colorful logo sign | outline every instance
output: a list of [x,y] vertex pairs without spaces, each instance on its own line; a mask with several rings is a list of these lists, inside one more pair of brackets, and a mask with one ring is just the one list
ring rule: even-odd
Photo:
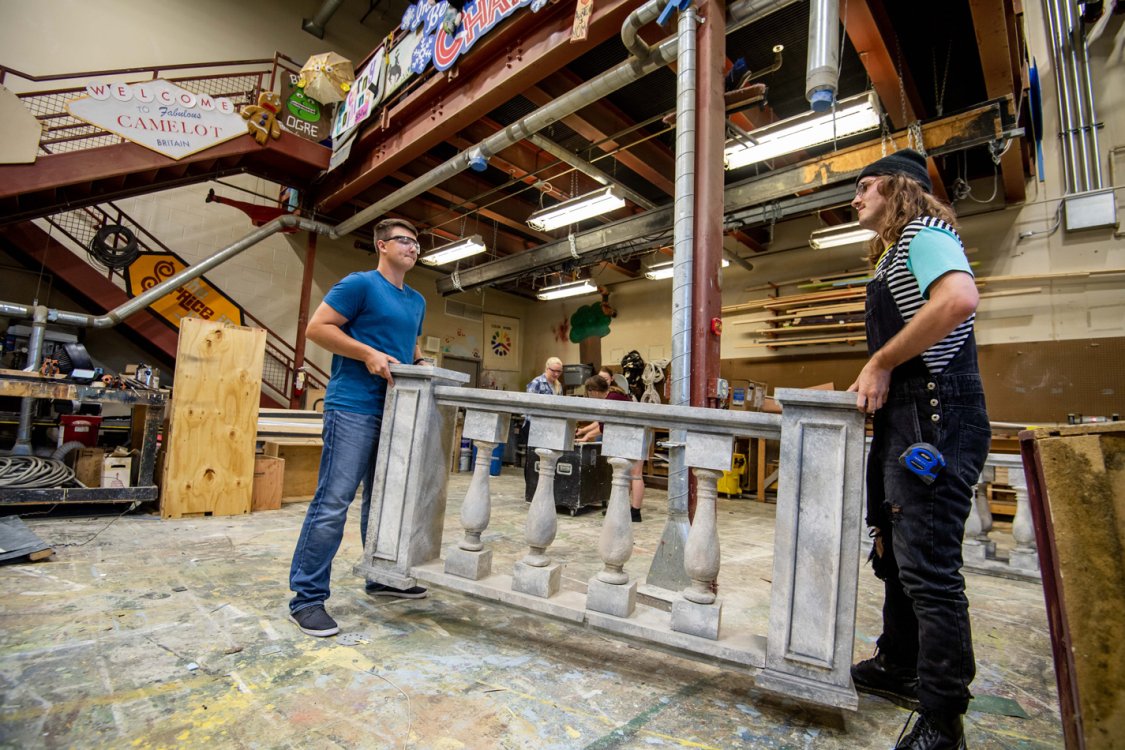
[[520,8],[530,5],[532,12],[537,12],[546,5],[547,0],[472,0],[463,7],[459,24],[451,29],[455,12],[451,13],[447,2],[432,3],[432,0],[420,0],[406,8],[399,27],[405,31],[422,30],[422,38],[414,49],[411,59],[411,69],[418,74],[424,73],[431,63],[439,71],[447,70],[481,38],[503,20]]
[[332,105],[324,105],[308,96],[296,85],[299,77],[296,73],[287,73],[282,77],[281,94],[283,106],[278,118],[284,129],[310,141],[319,142],[328,137],[331,120]]
[[490,341],[491,352],[494,356],[503,358],[508,357],[511,353],[513,343],[510,334],[505,330],[499,329],[494,331]]
[[[218,289],[201,277],[188,282],[151,304],[149,309],[178,331],[182,318],[196,317],[211,321],[222,322],[243,326],[243,314],[241,308]],[[186,268],[187,264],[179,257],[171,253],[142,253],[126,270],[127,293],[131,297],[135,297]]]
[[89,83],[86,87],[87,95],[67,103],[67,111],[73,116],[173,159],[178,159],[247,133],[245,122],[228,99],[201,94],[197,95],[167,81],[157,80],[134,84],[114,83]]

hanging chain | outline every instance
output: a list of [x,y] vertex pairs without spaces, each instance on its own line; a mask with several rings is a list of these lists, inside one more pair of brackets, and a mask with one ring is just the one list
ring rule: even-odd
[[943,74],[939,87],[937,69],[936,51],[931,47],[933,62],[934,85],[935,97],[935,109],[938,117],[943,116],[943,103],[948,77],[952,48],[952,40],[950,39],[948,43]]

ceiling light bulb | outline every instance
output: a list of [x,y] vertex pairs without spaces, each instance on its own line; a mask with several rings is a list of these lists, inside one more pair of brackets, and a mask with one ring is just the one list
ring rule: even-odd
[[819,113],[809,112],[777,122],[749,133],[747,139],[736,139],[728,142],[724,153],[727,169],[732,170],[848,136],[878,128],[881,116],[874,91],[839,100],[834,112]]
[[822,249],[859,243],[869,240],[876,236],[876,232],[861,227],[857,221],[820,229],[812,232],[809,239],[809,246],[815,249]]
[[431,251],[419,259],[421,262],[428,265],[435,266],[452,262],[481,253],[485,252],[486,248],[481,235],[473,235],[443,246]]
[[543,300],[549,300],[581,295],[596,292],[598,288],[588,280],[584,279],[577,281],[571,282],[545,287],[539,290],[537,294],[538,299]]
[[594,217],[625,206],[625,200],[618,188],[610,186],[586,194],[534,212],[527,220],[528,225],[539,231],[548,231]]

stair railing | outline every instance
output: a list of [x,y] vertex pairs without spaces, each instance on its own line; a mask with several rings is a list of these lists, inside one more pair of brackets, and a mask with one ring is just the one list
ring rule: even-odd
[[[17,93],[25,105],[43,125],[39,150],[45,154],[71,152],[124,143],[121,137],[71,116],[66,109],[67,102],[84,93],[86,81],[113,79],[118,82],[136,82],[163,78],[193,93],[228,98],[236,108],[256,102],[259,92],[273,90],[278,81],[278,71],[297,72],[302,65],[282,54],[277,52],[273,58],[201,63],[190,63],[144,68],[131,68],[35,76],[0,64],[0,83]],[[65,84],[62,88],[34,91],[35,84]]]
[[[43,219],[56,231],[70,241],[69,249],[82,256],[94,267],[102,267],[95,258],[86,251],[99,228],[108,225],[121,225],[131,230],[137,238],[138,248],[141,252],[176,253],[114,203],[87,207],[50,216]],[[288,405],[293,395],[296,372],[294,347],[259,319],[243,309],[244,324],[264,329],[266,333],[266,353],[263,369],[262,385],[274,393],[268,394]],[[330,374],[306,359],[306,387],[324,388]],[[127,287],[123,269],[106,268],[107,278],[125,291]],[[120,241],[116,235],[114,241]]]

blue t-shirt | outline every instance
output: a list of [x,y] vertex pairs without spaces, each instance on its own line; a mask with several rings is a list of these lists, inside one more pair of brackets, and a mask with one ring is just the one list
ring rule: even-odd
[[[324,298],[324,302],[348,321],[340,329],[347,335],[406,364],[412,363],[417,338],[420,334],[425,312],[425,301],[420,293],[408,286],[400,289],[386,279],[376,270],[350,274],[335,285]],[[325,398],[325,410],[338,410],[364,414],[382,414],[387,382],[383,377],[370,374],[362,361],[333,354],[330,380]]]

